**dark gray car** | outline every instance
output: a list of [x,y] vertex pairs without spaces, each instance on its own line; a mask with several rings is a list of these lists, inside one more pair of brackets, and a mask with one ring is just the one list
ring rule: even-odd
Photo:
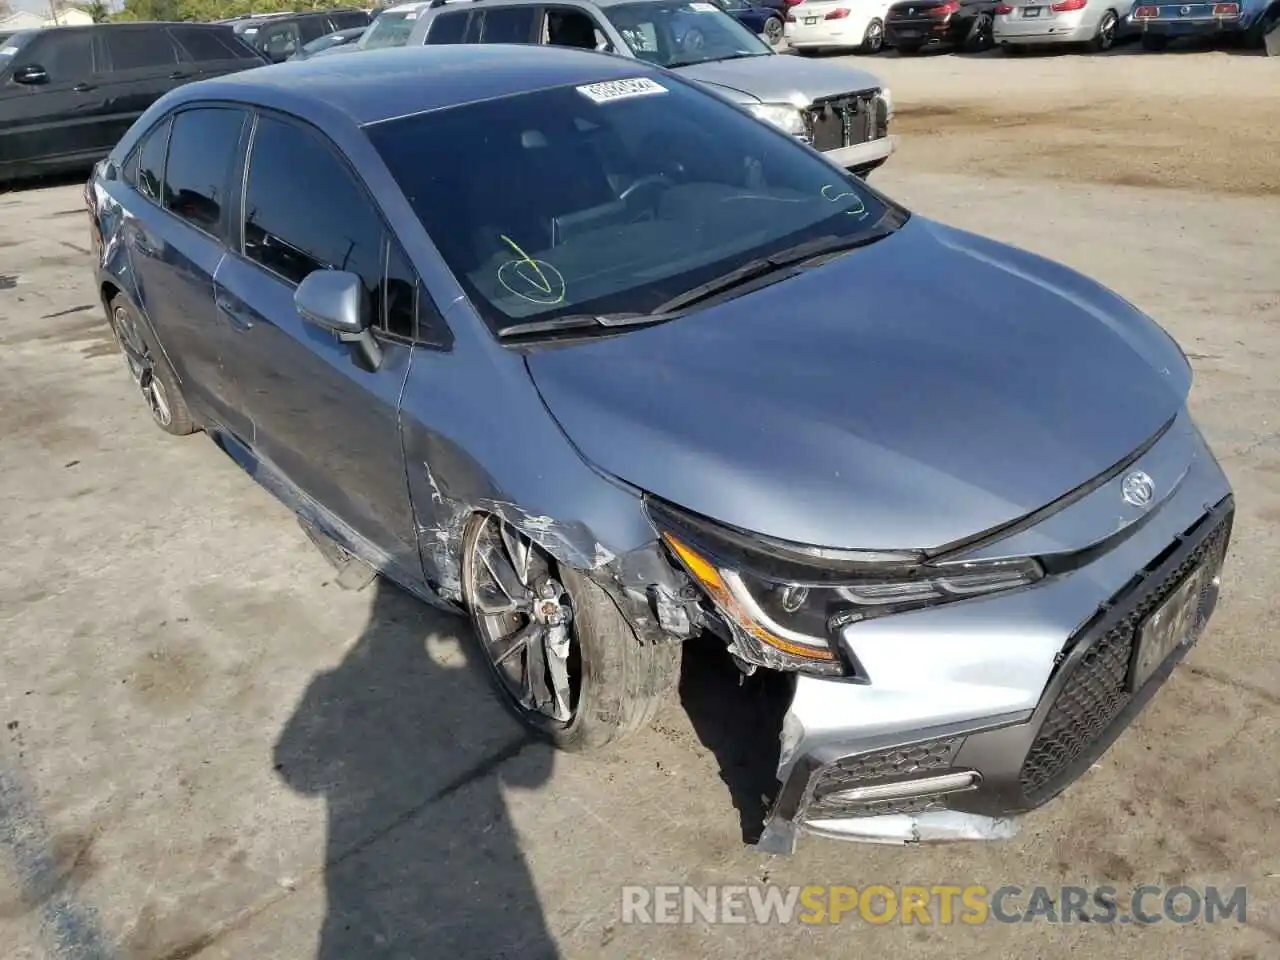
[[497,45],[398,50],[288,64],[183,88],[154,105],[98,168],[87,191],[102,299],[131,374],[158,425],[174,435],[203,431],[294,510],[350,587],[382,574],[426,601],[470,616],[499,695],[527,725],[568,749],[597,748],[643,726],[675,684],[681,643],[701,635],[724,646],[744,671],[783,671],[793,691],[781,735],[780,786],[762,848],[789,851],[798,832],[898,841],[1008,836],[1014,814],[1047,802],[1089,766],[1161,685],[1212,613],[1234,513],[1230,487],[1186,410],[1192,371],[1175,342],[1135,307],[1085,277],[1035,255],[916,216],[823,157],[690,82],[634,60],[567,50]]

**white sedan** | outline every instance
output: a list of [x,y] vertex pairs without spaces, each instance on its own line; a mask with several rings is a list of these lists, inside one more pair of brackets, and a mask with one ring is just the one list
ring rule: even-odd
[[884,37],[884,19],[891,0],[802,0],[787,11],[784,35],[790,46],[802,53],[811,53],[821,49],[853,49],[860,53],[875,54],[882,48]]

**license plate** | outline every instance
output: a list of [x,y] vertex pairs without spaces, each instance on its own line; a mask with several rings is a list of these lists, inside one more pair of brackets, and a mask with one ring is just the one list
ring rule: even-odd
[[1028,7],[1023,9],[1023,18],[1038,18],[1041,14],[1041,7]]
[[811,17],[806,17],[804,20],[805,25],[814,25],[818,22],[818,18],[815,16]]
[[896,32],[900,38],[909,40],[918,38],[920,35],[920,31],[914,30],[900,30]]
[[1141,688],[1160,665],[1179,647],[1195,640],[1199,618],[1201,593],[1209,576],[1209,568],[1206,563],[1192,573],[1143,623],[1138,632],[1137,643],[1130,672],[1129,691],[1135,691]]

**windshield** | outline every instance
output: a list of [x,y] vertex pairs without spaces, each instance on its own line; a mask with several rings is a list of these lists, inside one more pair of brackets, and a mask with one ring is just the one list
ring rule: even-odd
[[416,10],[398,12],[383,12],[376,17],[359,43],[360,47],[365,50],[404,46],[407,42],[418,15]]
[[543,321],[570,314],[646,313],[742,264],[812,239],[870,234],[888,209],[888,202],[787,135],[711,95],[673,78],[640,76],[632,79],[550,89],[473,103],[370,125],[367,133],[459,282],[495,332],[523,321]]
[[751,31],[710,2],[674,0],[648,0],[644,2],[603,6],[602,11],[622,36],[637,58],[666,67],[676,67],[737,57],[770,55],[773,51]]
[[18,52],[32,37],[36,35],[36,31],[18,31],[0,41],[0,71],[4,71]]

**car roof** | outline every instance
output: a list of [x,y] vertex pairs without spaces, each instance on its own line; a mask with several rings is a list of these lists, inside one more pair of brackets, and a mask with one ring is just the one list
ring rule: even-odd
[[167,97],[168,101],[225,99],[283,110],[304,117],[320,117],[336,109],[359,126],[485,99],[508,96],[551,87],[657,74],[657,70],[642,61],[569,48],[514,44],[405,47],[361,52],[358,56],[309,59],[267,66],[179,87]]

